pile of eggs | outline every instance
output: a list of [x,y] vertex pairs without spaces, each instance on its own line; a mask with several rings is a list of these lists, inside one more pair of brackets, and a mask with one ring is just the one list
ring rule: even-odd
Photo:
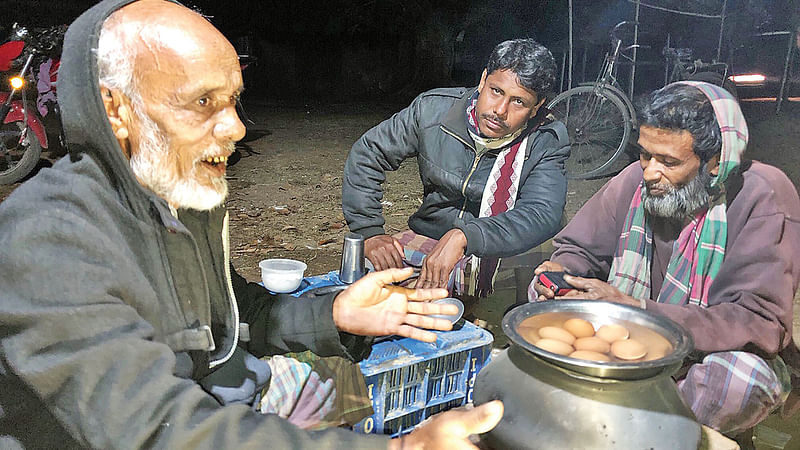
[[538,329],[539,339],[532,343],[542,349],[557,354],[579,359],[604,362],[611,362],[615,359],[624,362],[642,360],[648,352],[647,346],[635,339],[631,340],[629,330],[622,325],[614,324],[601,325],[596,331],[591,322],[580,318],[570,318],[560,326],[544,326]]

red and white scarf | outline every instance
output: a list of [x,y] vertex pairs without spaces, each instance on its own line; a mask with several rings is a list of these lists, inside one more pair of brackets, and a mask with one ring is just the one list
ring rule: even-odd
[[[479,218],[496,216],[512,209],[515,203],[521,178],[522,167],[524,162],[528,139],[531,133],[527,132],[523,138],[519,139],[527,127],[523,127],[514,133],[500,138],[484,138],[480,133],[475,108],[478,96],[476,91],[468,105],[466,110],[468,130],[476,145],[490,150],[501,149],[496,158],[488,178],[483,192],[479,214]],[[467,286],[467,293],[483,298],[491,294],[499,265],[501,259],[488,257],[482,258],[472,255],[471,260],[471,268]],[[481,154],[480,148],[477,155]]]

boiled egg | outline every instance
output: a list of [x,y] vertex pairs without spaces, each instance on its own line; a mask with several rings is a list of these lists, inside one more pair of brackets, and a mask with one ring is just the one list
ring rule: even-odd
[[593,351],[581,350],[577,350],[568,355],[573,358],[587,360],[595,361],[610,362],[611,360],[608,356],[602,353],[597,352]]
[[625,360],[636,360],[645,356],[647,352],[647,348],[640,342],[634,339],[628,339],[624,340],[619,340],[611,344],[611,353],[617,358]]
[[547,338],[543,338],[538,340],[534,345],[544,350],[561,355],[568,355],[574,351],[572,346],[560,340]]
[[560,327],[552,326],[541,327],[538,331],[539,335],[543,338],[553,339],[561,341],[571,345],[575,341],[576,337],[568,331]]
[[595,330],[591,322],[580,318],[572,318],[565,321],[562,328],[569,332],[577,338],[582,338],[587,337],[594,336]]
[[593,336],[588,337],[577,338],[573,345],[576,350],[590,351],[594,352],[603,353],[608,353],[610,350],[610,344],[606,341],[600,338]]
[[624,327],[620,325],[614,324],[610,324],[601,326],[597,331],[596,336],[610,343],[620,340],[627,339],[629,336],[629,331]]

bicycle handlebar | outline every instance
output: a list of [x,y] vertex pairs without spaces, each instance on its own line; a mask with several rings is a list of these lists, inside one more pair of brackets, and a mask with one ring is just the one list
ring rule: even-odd
[[610,35],[613,39],[622,41],[620,40],[623,40],[616,35],[616,34],[619,29],[625,26],[636,25],[640,24],[639,23],[638,21],[622,21],[615,25],[612,29],[610,33]]

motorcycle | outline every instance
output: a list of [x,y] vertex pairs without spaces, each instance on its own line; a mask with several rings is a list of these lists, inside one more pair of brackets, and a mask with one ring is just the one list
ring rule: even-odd
[[[55,99],[57,75],[59,63],[58,57],[52,57],[63,38],[63,27],[55,27],[33,36],[23,27],[18,27],[15,23],[10,39],[0,46],[0,72],[7,72],[6,81],[11,88],[9,92],[0,91],[0,184],[11,184],[19,181],[33,171],[40,159],[43,149],[51,149],[43,118],[51,111],[55,112],[52,116],[57,120],[58,110]],[[63,133],[59,122],[59,141],[63,144]],[[21,64],[21,69],[17,72],[10,71]],[[36,91],[28,86],[33,83],[37,86]]]

